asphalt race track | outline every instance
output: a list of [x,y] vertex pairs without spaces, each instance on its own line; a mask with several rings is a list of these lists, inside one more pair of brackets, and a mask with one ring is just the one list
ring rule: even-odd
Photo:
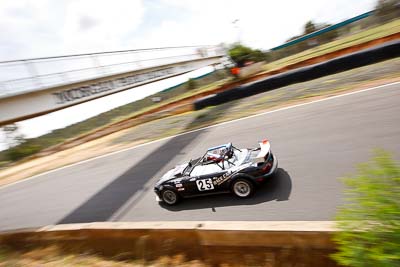
[[[0,188],[0,229],[4,230],[64,223],[103,221],[224,220],[269,220],[278,221],[293,220],[300,221],[319,220],[331,220],[338,205],[342,203],[342,186],[338,178],[355,171],[355,164],[369,160],[373,148],[383,148],[393,153],[396,159],[400,159],[400,83],[379,88],[277,111],[200,130],[155,142],[64,168],[18,183]],[[160,205],[156,202],[152,187],[158,177],[176,164],[202,154],[208,147],[231,141],[238,147],[252,147],[265,137],[271,141],[273,151],[279,160],[278,174],[261,188],[257,192],[252,199],[240,200],[228,194],[186,200],[176,207],[168,208]]]

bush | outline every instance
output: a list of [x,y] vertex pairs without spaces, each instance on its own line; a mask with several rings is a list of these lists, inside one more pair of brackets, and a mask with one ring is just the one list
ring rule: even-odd
[[228,53],[232,60],[239,66],[243,66],[246,62],[251,61],[258,62],[267,60],[267,54],[257,49],[253,50],[252,48],[245,46],[239,43],[236,43],[238,44],[235,44],[229,49]]
[[379,21],[384,22],[390,21],[390,20],[398,18],[400,15],[400,4],[399,0],[379,0],[376,5],[374,14],[378,19]]
[[188,90],[191,90],[196,88],[197,87],[197,83],[195,79],[191,78],[189,78],[189,80],[187,82],[186,86]]
[[339,264],[346,266],[378,266],[382,267],[387,266],[400,266],[400,167],[391,158],[389,154],[383,151],[376,151],[376,154],[372,162],[360,165],[358,169],[358,174],[353,177],[343,178],[347,188],[345,191],[346,203],[339,209],[337,217],[339,231],[335,234],[334,239],[338,246],[338,252],[332,256]]
[[42,147],[36,144],[23,143],[23,144],[13,147],[7,150],[6,153],[7,158],[12,161],[15,161],[34,154],[38,152],[42,149]]

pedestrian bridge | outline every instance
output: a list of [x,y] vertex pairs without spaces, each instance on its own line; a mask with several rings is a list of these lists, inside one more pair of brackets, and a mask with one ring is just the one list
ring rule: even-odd
[[222,46],[187,46],[183,47],[169,47],[118,51],[61,56],[8,61],[0,62],[0,126],[10,123],[34,117],[98,98],[146,84],[186,73],[203,67],[221,64],[226,55]]

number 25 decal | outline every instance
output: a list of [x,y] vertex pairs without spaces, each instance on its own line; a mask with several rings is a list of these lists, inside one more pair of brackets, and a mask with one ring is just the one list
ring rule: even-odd
[[208,178],[210,179],[196,180],[196,184],[199,191],[203,191],[210,190],[214,189],[214,186],[212,182],[212,179]]

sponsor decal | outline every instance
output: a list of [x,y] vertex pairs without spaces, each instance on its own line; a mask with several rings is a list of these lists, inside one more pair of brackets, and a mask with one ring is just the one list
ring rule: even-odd
[[183,187],[183,185],[181,184],[176,184],[174,185],[178,188]]
[[219,185],[226,181],[230,178],[232,174],[231,172],[228,172],[219,177],[213,177],[213,184],[215,185]]
[[182,188],[179,188],[176,190],[180,191],[184,191],[186,189]]

